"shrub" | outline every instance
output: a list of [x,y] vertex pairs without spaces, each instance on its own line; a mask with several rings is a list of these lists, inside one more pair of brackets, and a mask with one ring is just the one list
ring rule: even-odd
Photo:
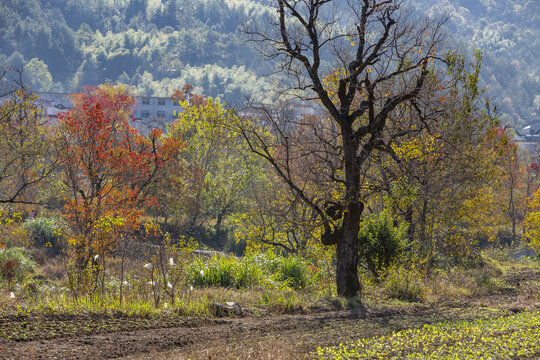
[[281,280],[289,282],[289,283],[293,288],[298,289],[302,288],[306,286],[308,282],[307,271],[305,263],[301,260],[297,258],[293,257],[285,257],[281,259],[280,264],[280,268]]
[[27,219],[23,224],[23,228],[30,233],[34,243],[34,246],[41,248],[47,248],[52,255],[57,255],[62,251],[63,247],[62,235],[64,227],[66,226],[64,222],[58,218],[52,217],[38,217],[34,219]]
[[4,249],[0,249],[0,275],[3,281],[5,281],[8,287],[8,290],[11,290],[13,284],[23,282],[26,276],[30,273],[34,272],[35,264],[27,253],[21,248],[8,248]]
[[395,222],[391,215],[387,211],[383,211],[378,214],[374,214],[364,220],[358,235],[359,241],[359,254],[366,267],[376,279],[380,278],[402,254],[406,246],[405,233],[409,225],[405,223],[395,226]]

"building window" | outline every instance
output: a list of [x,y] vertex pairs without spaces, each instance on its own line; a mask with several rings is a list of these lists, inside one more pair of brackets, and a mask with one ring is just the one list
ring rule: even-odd
[[162,106],[166,105],[166,99],[162,98],[159,98],[158,101],[158,105]]
[[142,98],[142,104],[145,105],[149,105],[150,103],[150,98]]
[[142,110],[141,113],[141,117],[144,119],[149,118],[150,114],[150,112],[146,110]]
[[165,111],[158,111],[157,113],[157,117],[160,118],[165,118],[166,114]]

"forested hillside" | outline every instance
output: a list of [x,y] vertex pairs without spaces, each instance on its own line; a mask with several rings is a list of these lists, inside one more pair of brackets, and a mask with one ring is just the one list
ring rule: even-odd
[[540,117],[540,64],[539,60],[540,50],[540,1],[533,0],[413,0],[414,8],[423,11],[431,16],[447,15],[449,19],[448,25],[450,33],[454,34],[454,41],[469,52],[476,48],[481,49],[484,54],[484,65],[481,75],[483,84],[486,88],[488,96],[494,100],[502,113],[502,120],[506,123],[520,125]]
[[70,91],[78,89],[85,85],[95,85],[107,82],[117,82],[133,85],[140,94],[167,96],[186,83],[193,83],[210,96],[225,96],[229,99],[239,99],[243,96],[262,94],[265,84],[256,78],[264,73],[260,62],[243,40],[237,28],[247,19],[261,17],[265,11],[265,7],[246,1],[225,1],[171,0],[165,1],[131,0],[97,1],[61,0],[57,1],[19,0],[9,0],[0,5],[0,59],[18,65],[27,64],[26,76],[35,90],[48,91]]
[[[200,93],[222,97],[232,104],[250,98],[260,101],[276,80],[264,76],[274,71],[270,64],[262,62],[240,31],[241,24],[250,19],[264,23],[269,9],[267,0],[18,0],[4,0],[0,6],[0,61],[22,66],[26,63],[26,79],[36,91],[75,91],[86,85],[95,85],[107,82],[122,83],[134,86],[139,94],[167,96],[187,83],[192,83]],[[479,47],[484,53],[484,65],[481,78],[489,96],[497,104],[505,123],[521,125],[535,119],[540,111],[539,37],[540,3],[534,0],[479,0],[475,1],[455,0],[410,0],[408,5],[417,12],[435,16],[445,14],[449,17],[448,26],[452,44],[469,53]]]

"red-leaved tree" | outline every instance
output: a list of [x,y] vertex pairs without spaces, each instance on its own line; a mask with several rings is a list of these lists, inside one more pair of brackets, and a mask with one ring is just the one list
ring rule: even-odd
[[74,234],[71,241],[75,251],[75,260],[78,267],[84,267],[95,253],[101,253],[103,248],[112,245],[103,243],[107,237],[98,232],[103,232],[103,219],[121,219],[118,223],[128,230],[136,227],[146,206],[155,205],[155,201],[146,195],[145,189],[159,178],[160,170],[166,162],[173,158],[180,144],[174,140],[163,136],[162,131],[155,129],[145,137],[130,124],[133,114],[134,98],[127,93],[125,88],[108,84],[97,87],[89,87],[82,92],[71,96],[74,105],[71,111],[60,115],[57,128],[56,155],[61,163],[62,173],[62,181],[67,191],[65,210],[64,214],[70,224]]

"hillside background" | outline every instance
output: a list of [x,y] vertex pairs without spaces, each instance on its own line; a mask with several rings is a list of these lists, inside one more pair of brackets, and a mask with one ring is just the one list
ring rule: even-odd
[[[222,98],[231,104],[240,103],[248,98],[261,102],[279,80],[271,64],[264,62],[245,40],[240,30],[241,24],[250,19],[264,24],[269,9],[265,0],[4,0],[0,5],[0,62],[25,68],[25,78],[35,91],[69,92],[79,90],[84,86],[111,82],[132,85],[138,95],[167,96],[187,83],[193,84],[199,92]],[[520,127],[540,117],[540,0],[411,0],[405,3],[413,10],[431,16],[447,15],[450,20],[447,25],[452,44],[468,54],[478,48],[484,52],[482,82],[491,100],[497,104],[503,123]]]

